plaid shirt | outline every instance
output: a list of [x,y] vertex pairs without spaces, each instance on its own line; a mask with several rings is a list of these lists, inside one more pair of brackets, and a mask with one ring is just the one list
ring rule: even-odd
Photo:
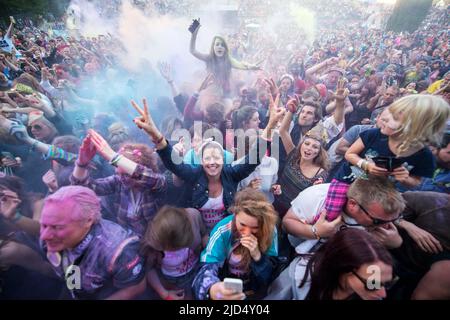
[[327,212],[327,221],[331,221],[335,219],[339,216],[345,205],[347,201],[347,192],[350,186],[350,185],[339,181],[335,179],[333,179],[330,185],[325,204],[325,208]]
[[148,223],[156,214],[162,204],[167,187],[167,183],[164,175],[155,173],[150,169],[138,164],[135,171],[131,177],[132,180],[139,185],[139,189],[142,194],[142,199],[138,206],[135,210],[130,210],[130,204],[132,201],[131,188],[120,175],[113,175],[105,178],[97,179],[93,179],[88,177],[83,181],[76,179],[72,174],[71,179],[72,184],[77,185],[82,185],[90,188],[95,191],[97,195],[102,196],[114,194],[118,195],[118,200],[114,205],[117,216],[118,223],[124,227],[133,231],[140,236],[144,235]]
[[[58,253],[49,253],[45,242],[40,241],[41,249],[48,258],[59,255],[60,259],[59,264],[54,258],[50,260],[52,268],[58,277],[64,281],[68,267],[72,265],[79,267],[81,272],[80,287],[72,290],[68,287],[64,287],[69,290],[73,299],[91,300],[96,299],[103,299],[107,298],[116,292],[127,287],[137,285],[145,277],[144,260],[139,254],[140,242],[138,237],[130,231],[123,228],[117,224],[110,221],[101,219],[99,222],[94,224],[89,232],[81,242],[74,248],[70,249],[66,249]],[[67,278],[66,283],[70,283],[69,278]]]

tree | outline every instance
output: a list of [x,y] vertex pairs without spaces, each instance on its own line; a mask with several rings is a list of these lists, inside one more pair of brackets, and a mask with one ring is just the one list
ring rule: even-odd
[[48,13],[51,13],[56,16],[61,16],[64,12],[71,0],[1,0],[0,13],[0,19],[8,23],[9,21],[9,16],[18,16],[34,18],[40,15],[44,15]]
[[391,16],[388,21],[387,30],[391,30],[397,32],[407,31],[411,33],[418,29],[418,28],[427,15],[429,10],[432,6],[433,0],[397,0],[394,10]]

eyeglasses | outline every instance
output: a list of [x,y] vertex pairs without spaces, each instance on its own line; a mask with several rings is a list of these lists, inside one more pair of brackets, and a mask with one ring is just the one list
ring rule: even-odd
[[356,276],[363,284],[365,289],[368,291],[376,291],[382,289],[380,288],[384,288],[387,290],[391,289],[398,281],[400,277],[394,276],[392,280],[384,283],[382,282],[378,282],[380,283],[370,281],[369,283],[369,280],[362,277],[356,272],[352,270],[352,274]]
[[383,225],[395,222],[402,218],[402,217],[400,214],[397,218],[390,220],[385,220],[373,217],[363,206],[354,199],[353,199],[358,205],[363,212],[371,219],[374,226],[376,226]]

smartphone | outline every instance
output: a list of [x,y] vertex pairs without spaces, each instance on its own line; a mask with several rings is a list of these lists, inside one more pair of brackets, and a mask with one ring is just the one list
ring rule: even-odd
[[404,162],[403,160],[398,158],[392,157],[379,156],[372,159],[378,167],[384,168],[391,172],[395,169],[401,166]]
[[197,29],[200,24],[199,20],[201,19],[199,17],[198,19],[194,19],[192,24],[191,25],[188,30],[192,33],[194,33],[196,29]]
[[226,289],[232,290],[235,294],[244,292],[243,291],[243,282],[241,279],[231,278],[225,278],[224,281],[224,285]]

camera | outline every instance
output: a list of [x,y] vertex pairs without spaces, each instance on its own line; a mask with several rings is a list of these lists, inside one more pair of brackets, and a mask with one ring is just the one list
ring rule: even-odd
[[395,169],[401,167],[404,162],[403,160],[398,158],[392,157],[379,156],[372,159],[378,167],[384,168],[391,172]]
[[188,30],[192,33],[193,33],[197,30],[200,25],[200,18],[196,19],[194,19],[192,24],[191,25]]

